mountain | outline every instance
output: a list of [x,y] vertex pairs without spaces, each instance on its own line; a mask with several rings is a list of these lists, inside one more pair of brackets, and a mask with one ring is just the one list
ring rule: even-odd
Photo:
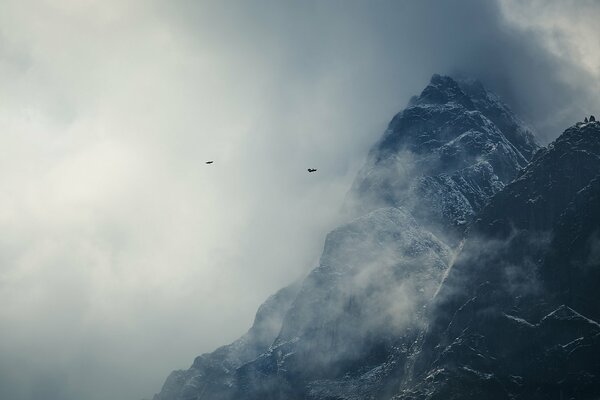
[[359,213],[384,206],[405,207],[423,225],[449,242],[455,242],[462,237],[465,228],[491,197],[516,177],[519,170],[527,165],[528,161],[539,147],[531,131],[493,94],[485,90],[480,82],[472,80],[457,81],[452,78],[434,75],[430,83],[419,96],[412,99],[408,107],[393,118],[383,136],[370,152],[365,166],[360,172],[349,195]]
[[[320,265],[310,272],[285,317],[279,335],[267,352],[237,370],[236,375],[239,390],[234,397],[259,399],[274,398],[301,398],[344,384],[338,379],[351,376],[357,378],[386,363],[399,338],[412,338],[423,324],[423,313],[428,300],[432,297],[453,256],[450,248],[432,234],[424,229],[404,210],[397,208],[383,208],[371,212],[331,232],[327,237]],[[380,387],[369,387],[370,391]]]
[[404,377],[403,389],[396,399],[596,399],[600,398],[600,323],[600,303],[596,294],[600,283],[600,122],[572,126],[545,149],[539,151],[515,181],[491,199],[469,231],[462,250],[446,277],[431,307],[430,324],[424,340],[415,348],[412,375]]
[[[594,393],[596,348],[598,341],[598,303],[593,297],[600,247],[598,216],[599,178],[598,123],[575,125],[547,148],[540,149],[530,129],[479,82],[434,75],[427,87],[393,118],[380,140],[372,148],[347,197],[346,208],[353,217],[327,235],[319,264],[299,283],[282,290],[260,307],[253,328],[238,341],[197,358],[188,370],[172,372],[155,400],[214,399],[400,399],[543,398],[557,389],[571,395]],[[562,379],[560,386],[552,386],[553,378]]]

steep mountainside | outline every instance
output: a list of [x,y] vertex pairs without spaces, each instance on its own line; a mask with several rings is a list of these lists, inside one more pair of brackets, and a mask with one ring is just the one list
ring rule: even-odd
[[[343,384],[335,380],[346,377],[359,377],[386,362],[400,337],[413,337],[422,326],[424,307],[433,295],[451,259],[451,250],[432,234],[424,230],[406,211],[396,208],[387,208],[374,211],[328,234],[320,265],[309,274],[285,318],[279,335],[268,352],[240,368],[237,373],[240,391],[234,397],[262,399],[267,398],[303,398],[329,386]],[[380,390],[378,386],[368,390]]]
[[593,122],[570,127],[551,145],[537,153],[530,164],[515,181],[492,199],[470,231],[461,253],[449,272],[432,306],[431,325],[423,342],[415,346],[412,375],[405,377],[403,392],[397,399],[482,399],[600,399],[600,318],[600,302],[597,295],[600,277],[600,123]]
[[529,129],[494,95],[486,91],[478,81],[455,81],[451,78],[435,75],[419,97],[412,98],[410,106],[395,116],[379,143],[371,151],[366,165],[360,173],[350,194],[356,199],[358,212],[384,206],[401,206],[407,208],[420,223],[451,242],[462,236],[464,229],[478,211],[486,204],[488,199],[513,180],[539,147]]
[[327,237],[319,265],[311,271],[298,288],[289,288],[269,300],[269,327],[265,332],[254,327],[241,339],[212,353],[197,357],[190,370],[173,372],[154,400],[215,399],[343,399],[388,398],[398,393],[401,381],[416,364],[413,343],[420,343],[428,321],[430,304],[457,252],[467,226],[489,201],[520,173],[538,147],[530,131],[492,94],[476,81],[458,81],[435,74],[426,89],[391,121],[383,137],[373,148],[348,197],[352,220],[331,232]]

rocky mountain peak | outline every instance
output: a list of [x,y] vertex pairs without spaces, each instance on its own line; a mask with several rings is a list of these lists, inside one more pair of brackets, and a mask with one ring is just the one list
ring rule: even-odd
[[435,74],[431,78],[430,82],[422,92],[418,98],[414,99],[413,104],[416,105],[441,104],[454,103],[459,104],[470,110],[474,109],[475,107],[470,97],[464,92],[456,81],[452,77]]
[[[351,194],[360,214],[384,206],[405,207],[423,224],[438,234],[448,233],[448,227],[460,237],[462,230],[486,203],[489,198],[500,190],[515,177],[539,147],[530,130],[497,97],[486,90],[480,82],[473,80],[457,80],[446,76],[434,75],[419,97],[412,100],[408,107],[393,118],[380,141],[372,148],[365,166],[356,178]],[[457,240],[445,237],[449,241]]]

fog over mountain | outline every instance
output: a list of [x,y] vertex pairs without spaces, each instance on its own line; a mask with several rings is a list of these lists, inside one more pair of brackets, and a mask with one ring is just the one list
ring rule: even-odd
[[[197,357],[189,369],[171,373],[155,400],[180,400],[196,398],[219,399],[247,398],[252,399],[330,399],[389,398],[398,392],[411,352],[435,317],[428,311],[435,303],[433,299],[444,286],[444,278],[461,252],[467,229],[484,206],[511,182],[539,148],[533,133],[495,96],[474,80],[457,80],[436,74],[419,96],[393,118],[383,136],[374,146],[348,194],[345,215],[350,220],[328,233],[318,265],[301,282],[285,289],[261,306],[251,330],[239,340],[214,352]],[[265,320],[274,329],[260,329]]]
[[[546,145],[584,116],[600,113],[600,54],[597,49],[599,7],[596,1],[422,1],[416,2],[302,1],[133,1],[7,0],[0,4],[0,209],[0,399],[137,399],[159,392],[170,370],[189,367],[194,357],[236,340],[251,326],[256,310],[271,295],[306,276],[315,266],[326,265],[320,272],[334,276],[348,248],[354,248],[353,234],[337,248],[330,238],[354,232],[367,243],[402,241],[383,252],[372,268],[390,278],[388,282],[372,282],[366,274],[352,277],[353,287],[368,290],[399,279],[391,265],[424,240],[433,247],[416,251],[407,266],[427,259],[433,270],[446,270],[464,231],[489,198],[505,188],[541,145]],[[378,164],[393,166],[397,142],[378,142],[391,118],[406,107],[416,110],[439,98],[425,96],[416,104],[410,97],[421,92],[434,73],[455,77],[472,103],[477,97],[473,77],[510,107],[519,118],[518,132],[536,132],[535,144],[514,140],[509,129],[484,110],[487,103],[462,104],[466,117],[455,126],[478,128],[470,143],[493,143],[494,151],[476,146],[480,158],[465,157],[456,142],[432,146],[419,162],[429,167],[405,183],[431,203],[440,186],[458,200],[430,215],[389,188],[388,175],[369,180],[369,167]],[[268,316],[246,340],[272,335],[279,346],[304,346],[307,342],[294,342],[293,331],[322,342],[322,332],[289,323],[287,332],[277,329],[301,283],[295,283],[259,315]],[[422,295],[436,292],[439,277],[408,269],[424,291],[397,289],[403,303],[390,303],[385,296],[368,305],[388,317],[422,305]],[[373,347],[394,345],[388,340],[407,324],[406,319],[370,320],[378,335],[368,337]],[[367,208],[355,211],[346,194],[351,187],[377,188],[383,195],[363,201]],[[319,394],[346,384],[333,376],[310,389]],[[538,324],[552,310],[508,314]],[[433,369],[427,357],[414,361],[415,379]],[[354,213],[374,229],[358,232],[346,213]],[[592,184],[580,195],[582,204],[594,204],[596,187]],[[430,165],[454,157],[450,175]],[[377,159],[368,153],[377,142],[390,157]],[[549,266],[573,255],[560,253],[547,256]],[[299,301],[296,310],[302,314],[315,305]],[[340,348],[331,357],[353,358]],[[575,228],[562,221],[561,236]],[[571,209],[573,217],[585,220],[582,210]],[[411,322],[419,326],[421,316],[415,312]],[[458,111],[449,106],[439,117]],[[419,385],[405,390],[421,394]],[[388,210],[402,206],[411,213]],[[561,280],[547,277],[550,287]],[[440,333],[434,340],[451,340]],[[340,284],[339,299],[347,295]],[[249,377],[260,364],[246,370]],[[367,310],[357,306],[358,317]]]

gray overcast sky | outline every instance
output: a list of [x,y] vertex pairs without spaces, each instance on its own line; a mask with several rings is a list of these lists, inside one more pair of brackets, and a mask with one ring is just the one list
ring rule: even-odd
[[[334,1],[237,1],[5,0],[0,3],[0,345],[0,398],[60,400],[138,399],[156,392],[171,369],[188,367],[195,356],[233,340],[249,327],[257,307],[267,296],[304,273],[317,261],[325,233],[336,224],[339,206],[370,145],[380,136],[390,118],[424,87],[432,73],[472,75],[497,92],[548,142],[571,124],[592,113],[600,114],[599,2],[593,1]],[[306,174],[308,166],[319,168],[318,174]]]

